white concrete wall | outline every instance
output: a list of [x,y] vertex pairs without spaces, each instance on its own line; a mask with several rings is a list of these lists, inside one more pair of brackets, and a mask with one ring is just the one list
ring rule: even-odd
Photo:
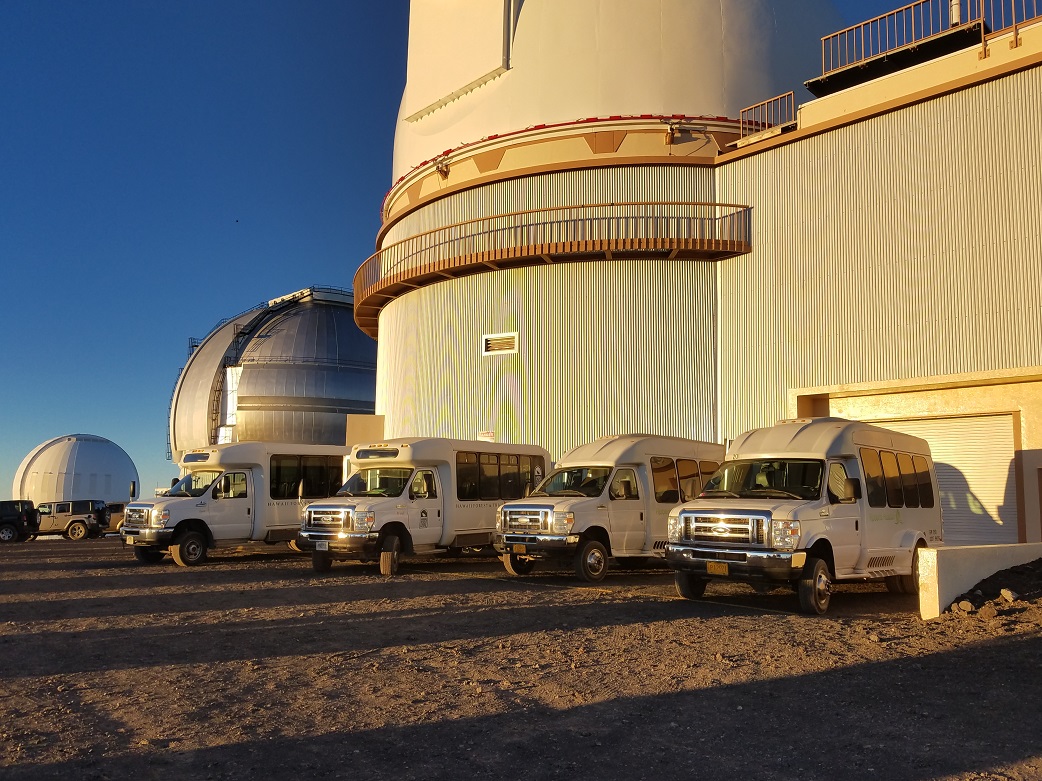
[[1042,543],[1008,545],[962,546],[920,549],[919,571],[920,575],[920,614],[925,621],[936,618],[950,606],[954,599],[985,578],[999,571],[1042,558]]

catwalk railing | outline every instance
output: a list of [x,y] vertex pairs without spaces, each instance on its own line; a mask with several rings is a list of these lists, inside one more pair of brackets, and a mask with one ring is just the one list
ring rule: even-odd
[[822,75],[881,56],[898,49],[920,43],[949,31],[954,27],[984,20],[981,43],[986,45],[986,38],[1011,30],[1015,33],[1018,26],[1042,17],[1042,0],[921,0],[822,38]]
[[795,122],[795,111],[794,92],[791,91],[746,108],[742,109],[740,113],[740,134],[742,138],[755,134],[774,127],[787,125]]
[[384,304],[407,290],[437,281],[494,269],[589,259],[612,259],[614,253],[629,253],[628,256],[715,260],[747,253],[751,248],[751,208],[742,205],[692,202],[641,202],[558,207],[503,214],[457,223],[403,239],[380,250],[365,261],[354,276],[355,318],[367,333],[375,331],[375,319]]

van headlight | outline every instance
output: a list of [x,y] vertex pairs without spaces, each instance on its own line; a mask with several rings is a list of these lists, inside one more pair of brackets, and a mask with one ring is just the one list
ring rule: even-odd
[[150,514],[151,526],[159,528],[165,527],[168,520],[169,520],[170,514],[168,509],[153,509]]
[[370,532],[375,524],[375,512],[371,510],[356,512],[353,515],[353,529],[356,531]]
[[502,533],[505,525],[504,523],[505,505],[501,505],[496,509],[495,522],[495,531],[498,533]]
[[792,550],[797,549],[801,532],[799,521],[773,519],[771,527],[771,543],[773,548],[781,550]]
[[552,525],[552,533],[557,534],[570,534],[574,522],[574,512],[568,512],[554,511]]
[[684,524],[679,513],[669,515],[667,523],[667,539],[671,542],[679,542],[683,540],[683,534]]

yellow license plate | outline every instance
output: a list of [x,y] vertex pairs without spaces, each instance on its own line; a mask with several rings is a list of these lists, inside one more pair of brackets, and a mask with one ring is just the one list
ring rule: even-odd
[[512,544],[512,552],[516,554],[522,554],[526,553],[526,544]]
[[707,562],[706,566],[708,574],[713,575],[726,576],[729,574],[728,565],[726,562]]

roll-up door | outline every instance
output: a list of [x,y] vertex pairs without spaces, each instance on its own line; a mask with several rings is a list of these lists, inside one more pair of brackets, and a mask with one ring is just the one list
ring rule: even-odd
[[1019,541],[1014,460],[1013,416],[1005,414],[970,417],[887,421],[879,421],[879,425],[928,440],[936,467],[943,517],[945,545],[960,545],[1015,543]]

